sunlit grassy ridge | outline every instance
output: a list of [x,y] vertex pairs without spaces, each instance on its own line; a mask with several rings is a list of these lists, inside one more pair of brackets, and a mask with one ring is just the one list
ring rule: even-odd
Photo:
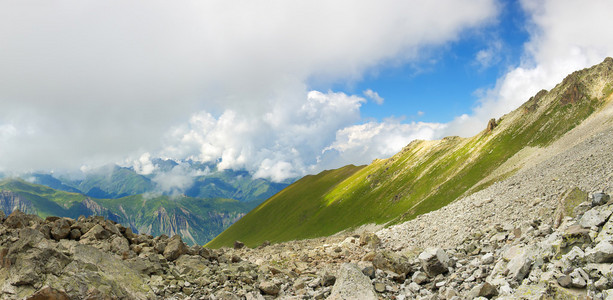
[[370,165],[360,169],[350,166],[326,172],[300,180],[268,200],[206,245],[212,247],[229,246],[235,240],[240,240],[253,247],[266,240],[276,242],[322,236],[368,223],[394,223],[408,220],[416,216],[445,206],[468,191],[477,191],[512,173],[508,172],[486,182],[480,182],[519,151],[527,147],[540,147],[547,146],[583,121],[600,107],[613,91],[613,60],[608,58],[604,63],[569,75],[564,81],[549,92],[541,91],[520,107],[498,120],[498,126],[491,132],[485,130],[470,138],[450,137],[437,141],[413,141],[399,153],[388,159],[375,161]]

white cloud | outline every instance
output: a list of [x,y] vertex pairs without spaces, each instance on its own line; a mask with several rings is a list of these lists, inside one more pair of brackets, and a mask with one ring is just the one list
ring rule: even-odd
[[152,162],[150,153],[146,152],[147,153],[142,154],[139,159],[132,162],[132,166],[135,172],[142,175],[150,175],[155,169],[155,167]]
[[[346,120],[329,121],[308,115],[308,105],[320,105],[304,95],[310,81],[328,83],[358,79],[367,71],[389,63],[403,63],[419,58],[420,49],[443,44],[456,39],[463,30],[481,25],[494,17],[498,8],[494,0],[372,1],[239,1],[161,1],[113,0],[109,1],[69,0],[56,1],[0,1],[0,123],[3,127],[0,168],[22,170],[77,168],[84,164],[92,167],[160,151],[162,138],[170,128],[181,128],[180,124],[191,118],[190,125],[212,130],[214,134],[184,136],[185,142],[175,147],[176,153],[192,153],[197,146],[200,158],[222,157],[223,166],[260,165],[266,159],[294,164],[296,160],[313,160],[341,124],[346,125]],[[312,131],[317,128],[332,132],[319,132],[323,137],[314,138]],[[294,147],[298,154],[279,154]],[[278,133],[280,126],[296,132]],[[230,142],[229,146],[220,146],[222,141]],[[319,123],[306,123],[309,118]]]
[[156,173],[152,180],[156,185],[156,192],[160,192],[164,194],[174,195],[178,195],[182,194],[189,188],[193,185],[194,181],[195,172],[188,167],[180,164],[173,167],[170,171],[166,172],[162,172]]
[[334,142],[328,147],[324,149],[324,153],[328,155],[333,155],[335,160],[341,159],[347,164],[362,164],[369,163],[372,159],[392,156],[413,140],[418,139],[429,140],[440,137],[439,135],[441,131],[447,125],[436,123],[426,123],[422,122],[402,123],[398,120],[393,119],[389,119],[382,122],[371,122],[364,124],[347,127],[338,131]]
[[362,92],[368,98],[375,102],[376,104],[381,105],[383,104],[384,100],[382,97],[380,97],[378,93],[370,89],[368,89]]
[[520,65],[512,69],[499,79],[493,89],[482,91],[482,97],[470,116],[464,115],[456,118],[445,131],[445,135],[456,135],[469,136],[485,128],[488,119],[501,116],[516,108],[542,89],[551,89],[567,75],[575,71],[601,62],[606,56],[613,56],[613,37],[610,33],[610,28],[613,28],[613,20],[608,13],[613,10],[613,2],[604,0],[590,1],[552,0],[530,1],[521,1],[522,6],[530,20],[529,28],[530,40],[525,46],[525,53]]
[[491,66],[499,62],[501,59],[502,41],[495,39],[489,43],[486,48],[479,51],[477,53],[475,56],[475,62],[483,69],[489,68]]

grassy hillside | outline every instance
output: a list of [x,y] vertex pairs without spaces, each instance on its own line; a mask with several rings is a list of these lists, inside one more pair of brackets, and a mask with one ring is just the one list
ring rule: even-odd
[[301,237],[312,237],[326,235],[332,233],[329,229],[331,224],[335,223],[335,220],[329,220],[316,224],[310,222],[317,215],[327,209],[316,199],[321,199],[327,194],[338,184],[363,168],[363,166],[347,166],[342,168],[323,172],[319,174],[306,176],[275,195],[257,207],[208,244],[213,246],[229,245],[234,242],[236,236],[240,236],[241,241],[250,246],[255,246],[266,240],[277,242],[292,239],[297,235]]
[[[548,145],[576,126],[610,100],[613,89],[613,59],[608,58],[602,64],[572,74],[550,91],[541,91],[519,108],[497,120],[498,126],[491,131],[485,130],[470,138],[449,137],[439,141],[414,141],[393,157],[383,160],[378,160],[366,167],[336,178],[340,180],[324,189],[309,180],[300,180],[265,202],[208,244],[211,247],[229,246],[235,240],[244,241],[247,245],[254,246],[266,240],[281,241],[327,235],[349,228],[368,223],[400,222],[444,206],[470,190],[474,192],[486,187],[509,173],[485,182],[480,182],[516,153],[526,147],[542,147]],[[323,178],[351,167],[346,167],[317,176]]]

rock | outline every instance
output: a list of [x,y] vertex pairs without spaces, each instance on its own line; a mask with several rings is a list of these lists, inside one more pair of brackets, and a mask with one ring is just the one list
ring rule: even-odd
[[374,288],[376,292],[380,293],[384,293],[386,291],[386,287],[384,283],[380,282],[376,282],[374,285]]
[[53,222],[51,227],[50,234],[53,239],[58,240],[66,238],[69,236],[71,229],[71,225],[69,221],[63,218],[59,218],[61,219],[56,220]]
[[163,252],[164,258],[165,258],[169,261],[173,261],[180,257],[181,255],[186,254],[188,250],[187,246],[183,243],[181,237],[178,235],[174,235],[169,241]]
[[373,259],[372,263],[375,268],[382,270],[386,270],[405,275],[411,271],[411,267],[406,257],[397,254],[389,251],[382,251],[377,253]]
[[374,279],[375,277],[376,271],[374,267],[372,266],[367,266],[362,269],[362,273],[367,276],[371,279]]
[[234,249],[241,249],[245,247],[243,246],[245,246],[243,242],[239,241],[235,241],[234,244]]
[[572,279],[570,276],[566,275],[561,275],[557,280],[560,285],[560,286],[565,287],[570,287],[572,283]]
[[260,291],[265,294],[268,295],[276,296],[279,292],[280,291],[280,287],[278,285],[271,281],[265,281],[261,283],[260,282],[259,287]]
[[481,259],[481,263],[486,265],[494,263],[495,259],[493,253],[486,253]]
[[0,209],[0,223],[3,222],[6,217],[6,216],[3,210]]
[[5,226],[9,228],[14,229],[22,228],[28,226],[29,221],[27,217],[24,213],[17,209],[16,209],[8,216],[4,222],[4,226]]
[[584,228],[590,228],[594,226],[600,226],[605,223],[605,222],[610,215],[611,215],[611,211],[602,211],[597,207],[592,209],[591,209],[584,214],[583,215],[580,220],[580,225]]
[[63,291],[52,288],[48,286],[46,286],[36,292],[32,295],[24,299],[29,300],[68,300],[70,299],[68,295]]
[[412,281],[416,283],[421,285],[423,283],[427,282],[428,278],[426,273],[419,271],[418,271],[414,273],[412,277]]
[[336,277],[333,275],[329,274],[325,274],[323,278],[323,285],[326,286],[332,286],[334,285],[336,281]]
[[369,278],[363,274],[356,264],[345,263],[341,267],[337,276],[337,280],[332,289],[331,294],[328,299],[331,300],[353,299],[372,300],[377,300],[378,298]]
[[613,263],[613,245],[608,241],[601,241],[593,248],[586,250],[585,257],[588,262],[597,263]]
[[359,242],[360,246],[364,246],[368,247],[372,249],[375,249],[380,245],[381,241],[379,237],[376,234],[368,232],[364,232],[360,237],[360,238]]
[[418,256],[419,260],[421,261],[422,267],[427,274],[431,277],[441,274],[446,273],[448,269],[449,258],[443,249],[439,248],[428,248]]
[[121,255],[130,251],[129,243],[127,239],[122,236],[116,236],[112,239],[111,244],[111,251],[114,251],[113,252]]
[[526,249],[522,248],[520,253],[514,256],[508,263],[506,268],[511,279],[517,282],[521,282],[526,276],[529,272],[533,262],[529,256]]
[[564,232],[562,236],[562,240],[563,242],[561,246],[564,247],[580,246],[591,242],[590,232],[589,229],[586,229],[579,225],[572,225],[567,228]]
[[88,231],[83,235],[81,236],[81,240],[105,240],[111,236],[111,233],[105,229],[99,224],[97,224],[94,226]]
[[497,125],[496,119],[493,118],[489,120],[486,129],[488,133],[489,133],[493,131]]
[[576,288],[582,288],[586,287],[587,283],[586,281],[589,279],[589,275],[584,271],[580,268],[576,268],[574,271],[569,274],[569,275],[571,279],[571,285],[569,286]]
[[469,299],[472,299],[480,297],[484,297],[488,299],[492,298],[498,295],[498,291],[497,291],[496,287],[487,282],[476,285],[469,293]]
[[592,202],[592,206],[598,206],[606,204],[610,199],[610,195],[607,194],[603,192],[595,192],[597,193],[593,193],[591,197]]
[[78,229],[72,229],[70,232],[69,238],[72,240],[79,240],[82,235],[80,230]]

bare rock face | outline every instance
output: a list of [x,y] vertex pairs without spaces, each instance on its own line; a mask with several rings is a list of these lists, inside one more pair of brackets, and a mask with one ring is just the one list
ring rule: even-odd
[[67,294],[63,291],[58,290],[47,286],[38,291],[34,294],[26,298],[26,300],[68,300],[70,299]]
[[497,125],[496,119],[493,118],[488,121],[488,123],[486,129],[488,133],[493,131],[498,124]]

